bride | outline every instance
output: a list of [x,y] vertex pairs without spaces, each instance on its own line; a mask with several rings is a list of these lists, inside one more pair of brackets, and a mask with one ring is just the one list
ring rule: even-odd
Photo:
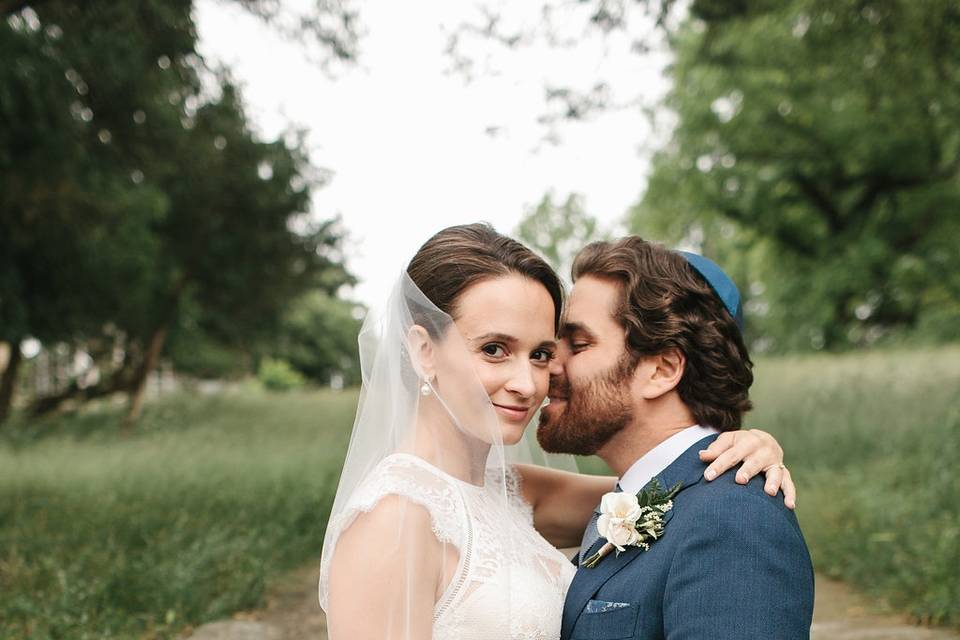
[[[564,597],[576,568],[558,548],[576,547],[602,496],[613,489],[617,478],[579,474],[533,464],[535,452],[523,435],[546,397],[563,301],[562,284],[553,270],[528,248],[481,223],[444,229],[422,245],[395,286],[380,320],[368,317],[359,335],[363,384],[354,428],[324,540],[319,581],[319,601],[326,613],[330,640],[369,638],[403,639],[559,639]],[[768,468],[767,491],[774,494],[781,486],[792,503],[794,487],[779,465],[783,452],[768,433],[724,433],[704,456],[719,473],[745,459],[741,474],[753,475]]]

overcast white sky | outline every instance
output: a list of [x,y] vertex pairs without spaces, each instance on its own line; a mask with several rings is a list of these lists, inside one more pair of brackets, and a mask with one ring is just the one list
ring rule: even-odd
[[[449,29],[474,15],[476,3],[459,0],[421,0],[415,4],[386,0],[366,0],[358,5],[364,31],[359,64],[330,78],[295,44],[287,43],[230,3],[200,0],[197,10],[201,52],[209,61],[226,63],[242,86],[250,117],[263,137],[273,138],[292,126],[307,128],[313,163],[334,172],[329,185],[314,194],[314,214],[324,219],[340,213],[351,239],[347,246],[348,267],[362,280],[352,296],[373,306],[383,300],[400,269],[429,235],[451,224],[486,220],[502,232],[511,233],[525,211],[551,189],[560,200],[573,191],[584,195],[588,211],[607,226],[615,226],[643,189],[650,151],[664,136],[654,136],[639,108],[612,111],[587,122],[560,124],[558,145],[543,142],[549,129],[537,119],[549,110],[544,100],[544,83],[589,86],[603,78],[620,91],[613,96],[618,102],[638,93],[648,105],[656,102],[668,88],[662,74],[667,55],[628,55],[627,38],[589,38],[575,49],[557,50],[540,43],[509,52],[493,44],[472,45],[480,65],[474,81],[449,72],[453,63],[445,51]],[[536,1],[510,9],[515,22],[529,25],[540,19]],[[570,20],[570,34],[578,34],[585,21]]]

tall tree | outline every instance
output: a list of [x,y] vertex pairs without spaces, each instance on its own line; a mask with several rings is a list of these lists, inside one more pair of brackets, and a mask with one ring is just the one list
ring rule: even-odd
[[[0,66],[0,218],[0,273],[0,336],[18,355],[20,342],[29,334],[47,343],[70,340],[99,329],[104,320],[126,303],[127,294],[116,282],[136,282],[145,274],[150,248],[146,227],[164,208],[163,195],[150,188],[138,188],[131,179],[130,168],[119,166],[110,144],[113,139],[109,107],[95,119],[91,86],[71,61],[94,63],[91,44],[78,51],[57,22],[43,23],[35,11],[27,10],[0,23],[0,46],[5,64]],[[0,417],[8,411],[20,360],[15,356],[4,372]],[[162,91],[154,74],[141,72],[140,88],[147,94]],[[130,88],[125,92],[131,101],[142,97]],[[168,33],[158,29],[157,39],[164,39]],[[178,52],[175,40],[165,43]]]
[[658,155],[648,191],[631,218],[634,229],[657,223],[678,238],[697,226],[719,245],[731,241],[754,248],[754,273],[769,309],[768,326],[783,347],[822,346],[833,348],[868,342],[890,331],[920,326],[929,313],[939,316],[944,337],[960,337],[960,256],[951,245],[960,232],[960,218],[950,213],[960,207],[960,62],[952,53],[960,43],[960,11],[953,2],[792,0],[788,2],[714,6],[714,12],[691,18],[676,35],[675,85],[668,103],[679,119],[671,143]]
[[232,343],[253,340],[279,325],[284,306],[308,288],[331,292],[353,280],[338,262],[339,233],[333,221],[314,223],[307,214],[311,184],[308,160],[300,144],[292,148],[282,141],[264,143],[254,140],[245,120],[237,93],[226,83],[220,100],[202,107],[170,158],[177,160],[176,171],[158,177],[170,199],[170,212],[156,230],[162,252],[155,271],[158,286],[153,295],[157,305],[147,322],[133,331],[141,337],[142,353],[131,386],[131,409],[128,422],[138,418],[146,374],[155,367],[166,337],[177,318],[181,302],[187,294],[204,310],[202,317],[210,334]]
[[[222,339],[246,339],[278,322],[282,304],[310,286],[330,290],[351,279],[339,263],[339,233],[332,222],[317,223],[309,215],[309,190],[323,181],[314,176],[300,138],[273,142],[256,141],[245,119],[239,95],[225,76],[211,73],[197,55],[190,0],[120,3],[51,1],[2,3],[5,20],[0,26],[0,93],[0,261],[0,338],[17,349],[28,334],[46,343],[95,340],[108,331],[123,336],[124,359],[119,368],[84,396],[124,389],[131,394],[130,422],[138,415],[145,377],[156,362],[185,295],[199,301],[206,323],[219,328]],[[324,4],[327,14],[290,22],[279,3],[249,1],[241,4],[274,26],[316,36],[334,59],[350,59],[354,52],[353,14],[342,3]],[[19,359],[13,357],[0,382],[0,419],[8,410]],[[41,405],[55,406],[63,395]]]

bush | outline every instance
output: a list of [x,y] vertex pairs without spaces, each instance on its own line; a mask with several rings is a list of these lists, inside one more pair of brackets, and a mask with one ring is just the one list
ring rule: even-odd
[[305,382],[304,377],[290,365],[286,360],[266,358],[261,363],[257,376],[264,388],[271,391],[288,391],[302,388]]

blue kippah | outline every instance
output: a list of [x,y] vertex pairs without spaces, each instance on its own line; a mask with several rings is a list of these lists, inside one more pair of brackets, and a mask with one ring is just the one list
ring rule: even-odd
[[703,256],[683,251],[677,252],[684,257],[688,262],[707,282],[718,296],[734,319],[738,327],[742,332],[744,322],[740,295],[736,286],[717,264]]

